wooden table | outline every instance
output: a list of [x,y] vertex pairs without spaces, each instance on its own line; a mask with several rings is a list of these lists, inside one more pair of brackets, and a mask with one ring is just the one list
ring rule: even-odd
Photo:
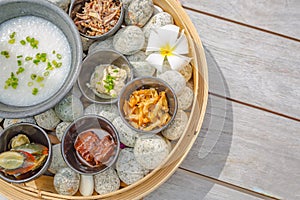
[[205,47],[209,73],[209,97],[207,110],[202,129],[196,142],[184,162],[172,177],[158,189],[144,199],[162,200],[166,199],[179,200],[186,199],[190,200],[209,199],[243,200],[264,199],[300,199],[300,34],[300,0],[255,0],[251,1],[235,0],[220,1],[216,0],[180,0],[195,25]]

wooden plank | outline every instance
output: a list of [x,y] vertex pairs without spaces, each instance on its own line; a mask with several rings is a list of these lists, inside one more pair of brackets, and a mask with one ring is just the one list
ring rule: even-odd
[[180,200],[186,199],[193,200],[218,200],[222,199],[239,200],[243,199],[244,200],[254,200],[261,199],[235,190],[225,187],[199,178],[186,173],[182,170],[178,170],[169,180],[156,190],[143,199],[148,200],[167,200],[165,199]]
[[300,199],[299,185],[300,175],[300,139],[299,135],[300,123],[293,120],[288,119],[266,112],[232,102],[222,98],[210,96],[206,114],[202,129],[192,149],[183,163],[181,167],[237,186],[264,194],[282,199]]
[[[194,12],[188,11],[188,13],[196,27],[204,45],[210,52],[206,52],[208,63],[210,92],[222,95],[225,93],[231,98],[241,101],[276,112],[288,115],[294,118],[300,118],[299,100],[300,98],[300,72],[299,68],[300,64],[300,43],[253,29],[249,28]],[[222,77],[222,82],[215,77]],[[223,91],[226,86],[228,91]]]
[[225,1],[211,0],[179,0],[183,5],[190,8],[195,9],[215,15],[249,25],[254,26],[274,32],[296,38],[300,39],[300,0],[265,0],[264,1],[258,0],[249,1],[239,0],[229,0]]

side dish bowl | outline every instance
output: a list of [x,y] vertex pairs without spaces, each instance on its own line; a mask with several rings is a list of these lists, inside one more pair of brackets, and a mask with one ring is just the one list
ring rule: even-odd
[[[176,95],[173,89],[164,81],[158,78],[152,77],[141,77],[133,80],[126,85],[121,92],[119,96],[118,105],[119,113],[122,119],[129,127],[138,132],[142,134],[154,134],[158,133],[168,127],[175,117],[177,112],[178,104]],[[126,112],[126,105],[131,97],[132,97],[134,92],[140,90],[151,89],[151,88],[156,90],[158,94],[164,92],[166,97],[167,105],[167,112],[169,115],[169,120],[164,124],[157,126],[150,130],[144,130],[139,127],[133,126],[132,122],[129,121],[129,118],[136,117],[144,116],[142,117],[153,115],[149,112],[151,112],[158,109],[154,108],[160,103],[156,100],[152,100],[150,107],[149,105],[145,105],[143,109],[144,114],[138,113],[133,114],[135,115],[129,116]],[[134,105],[138,107],[132,110],[136,110],[140,109],[140,105]],[[157,118],[157,114],[153,114],[156,116],[153,118]],[[138,96],[137,99],[141,99]],[[156,102],[154,105],[152,102]],[[149,120],[149,118],[145,120]],[[150,115],[147,114],[150,113]]]
[[[91,79],[97,75],[100,79],[105,76],[103,72],[104,68],[110,65],[114,66],[126,71],[126,76],[124,82],[124,86],[128,82],[133,79],[133,71],[131,66],[129,62],[126,57],[116,51],[108,49],[101,49],[96,51],[95,51],[90,54],[86,57],[82,63],[81,70],[78,79],[78,84],[81,91],[84,96],[90,101],[95,103],[106,104],[116,103],[119,95],[113,97],[107,96],[109,95],[98,93],[92,85],[91,87]],[[100,84],[101,80],[98,80],[96,84]],[[99,73],[95,73],[96,69],[98,69]],[[114,74],[110,76],[114,79]],[[116,83],[114,87],[116,88]],[[106,79],[106,77],[103,78]]]
[[[86,115],[82,117],[77,119],[73,123],[69,125],[62,138],[62,155],[68,166],[80,174],[93,175],[100,173],[104,171],[113,165],[117,160],[120,148],[120,142],[118,133],[116,129],[109,120],[103,117],[95,115]],[[106,159],[106,162],[101,164],[97,166],[93,166],[86,162],[84,158],[80,156],[81,150],[84,154],[84,155],[92,159],[96,157],[96,154],[101,157],[101,152],[105,151],[99,151],[92,153],[91,151],[95,151],[97,149],[101,146],[101,141],[106,137],[110,138],[113,143],[113,147],[114,153],[110,152],[109,159]],[[89,135],[86,137],[81,138],[80,147],[76,146],[76,142],[78,142],[80,134],[81,135],[88,132],[93,132],[99,137],[100,141],[95,141],[94,138]],[[91,148],[91,145],[97,145]]]
[[28,106],[20,106],[8,105],[0,102],[0,118],[19,118],[36,115],[37,114],[43,112],[57,104],[69,91],[72,87],[76,80],[79,73],[80,64],[82,60],[82,45],[81,41],[80,36],[75,25],[68,15],[61,9],[55,5],[47,1],[33,0],[2,0],[0,3],[0,24],[14,18],[26,16],[33,16],[42,18],[48,21],[57,26],[62,32],[65,36],[70,46],[70,59],[71,61],[70,68],[64,82],[62,83],[60,88],[55,92],[53,94],[46,97],[47,99],[36,104]]
[[27,136],[31,143],[39,144],[44,146],[48,148],[48,155],[46,159],[41,166],[34,170],[32,170],[24,174],[17,178],[15,176],[6,174],[2,172],[0,172],[0,178],[8,182],[15,183],[23,183],[31,181],[38,178],[40,176],[46,172],[51,162],[52,154],[52,146],[50,140],[47,135],[47,134],[43,129],[38,126],[34,124],[28,123],[18,123],[10,126],[3,130],[1,134],[0,135],[0,153],[2,153],[10,150],[11,140],[11,139],[20,134],[23,134]]

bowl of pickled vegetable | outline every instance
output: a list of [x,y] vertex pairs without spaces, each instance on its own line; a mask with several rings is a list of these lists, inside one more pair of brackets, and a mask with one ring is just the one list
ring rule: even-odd
[[120,94],[118,102],[118,106],[120,115],[123,121],[131,128],[136,131],[140,133],[156,134],[168,127],[174,119],[177,112],[178,103],[176,95],[173,89],[164,81],[158,78],[152,77],[140,77],[129,82],[123,89]]
[[52,149],[51,143],[45,131],[38,126],[34,124],[26,123],[19,123],[10,126],[3,130],[0,136],[0,140],[1,144],[0,149],[0,178],[8,182],[15,183],[23,183],[28,182],[37,178],[46,172],[49,166],[51,161]]

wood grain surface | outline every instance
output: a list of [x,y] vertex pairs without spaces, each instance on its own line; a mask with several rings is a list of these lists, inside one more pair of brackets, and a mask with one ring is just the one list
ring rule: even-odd
[[207,13],[225,18],[239,22],[245,24],[268,30],[277,33],[281,34],[295,38],[300,38],[300,28],[299,24],[300,14],[300,0],[254,0],[250,1],[238,0],[228,0],[224,1],[214,0],[180,0],[183,6],[202,11]]
[[232,23],[195,12],[187,11],[197,29],[204,46],[209,52],[215,65],[219,68],[215,72],[208,63],[209,77],[209,91],[216,94],[224,95],[223,89],[220,90],[220,84],[216,78],[221,73],[228,85],[228,89],[227,93],[230,98],[261,107],[265,109],[300,119],[299,98],[300,100],[300,72],[299,68],[300,64],[300,43],[295,41],[283,38],[236,24]]

